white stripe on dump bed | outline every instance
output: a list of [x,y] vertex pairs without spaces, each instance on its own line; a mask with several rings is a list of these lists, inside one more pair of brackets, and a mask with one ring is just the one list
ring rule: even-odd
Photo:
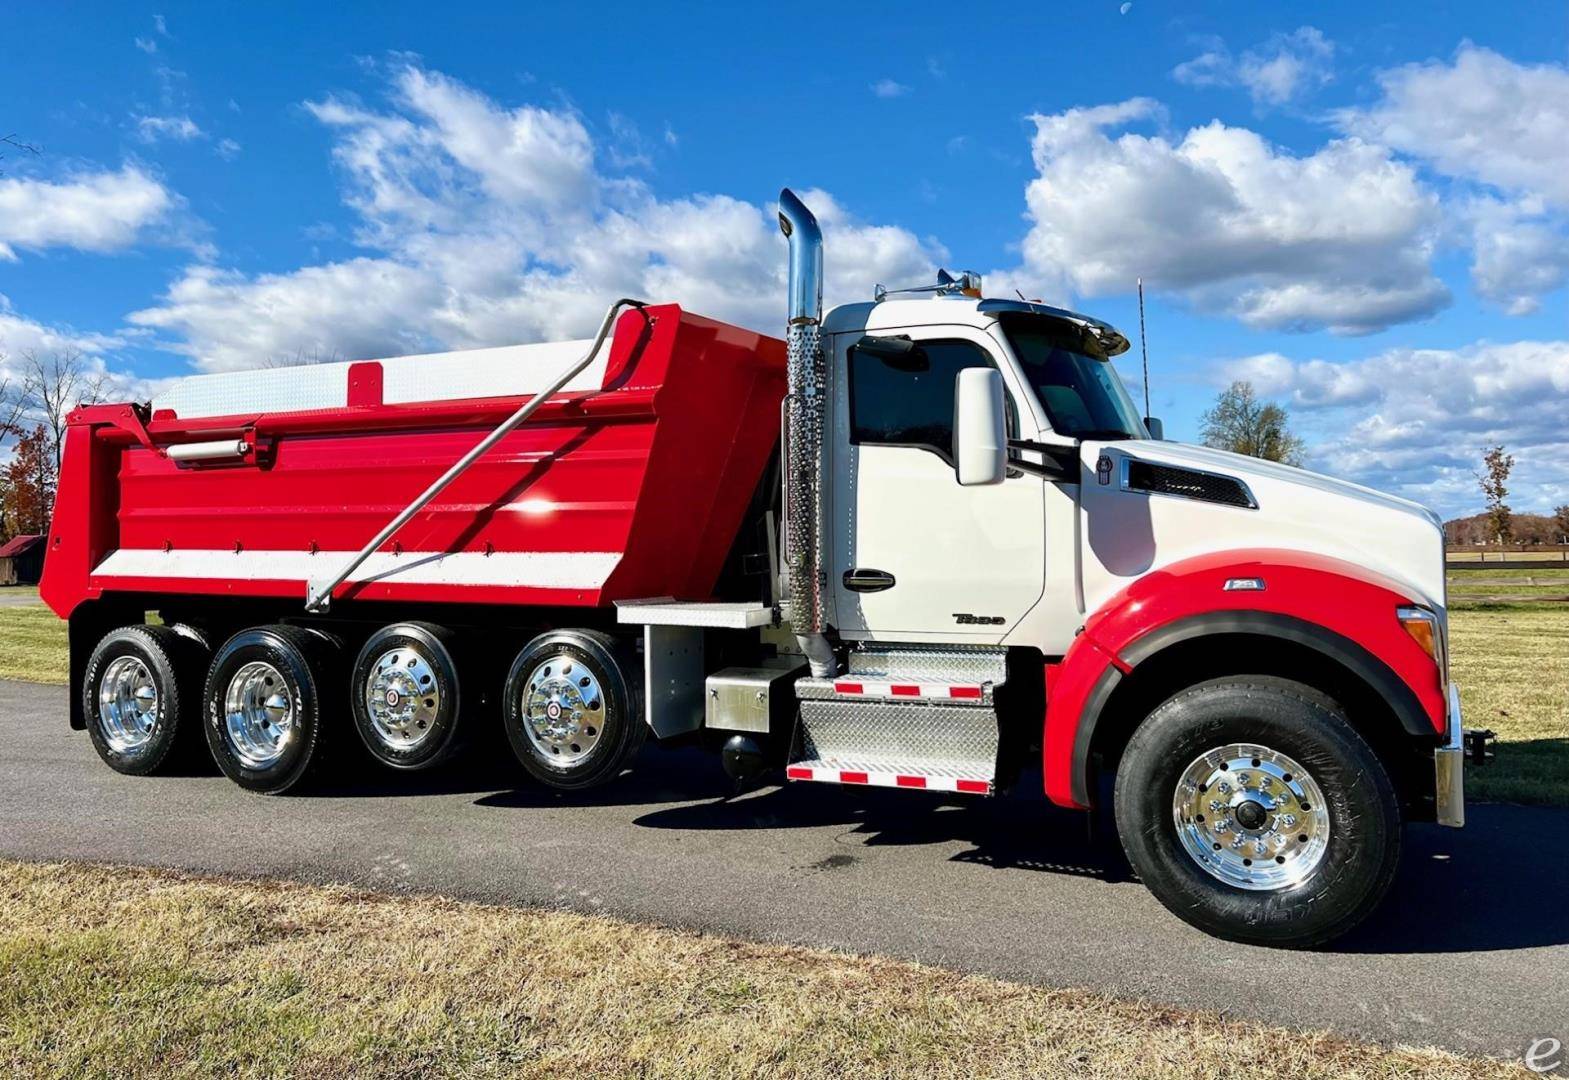
[[[369,557],[350,577],[351,581],[435,585],[531,587],[558,589],[599,589],[620,561],[620,552],[504,552],[486,553],[379,552]],[[300,581],[333,575],[356,553],[347,551],[307,551],[119,549],[103,560],[93,572],[96,577],[152,577],[249,581],[267,580]]]

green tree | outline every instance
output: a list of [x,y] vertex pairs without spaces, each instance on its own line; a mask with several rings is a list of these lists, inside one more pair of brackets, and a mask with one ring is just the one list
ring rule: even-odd
[[1508,494],[1507,482],[1515,462],[1514,456],[1506,453],[1503,446],[1496,445],[1483,453],[1483,471],[1476,475],[1485,500],[1489,531],[1498,544],[1509,543],[1512,533],[1512,511],[1505,501]]
[[1289,415],[1281,405],[1259,401],[1251,382],[1235,381],[1217,397],[1215,404],[1201,418],[1201,435],[1204,445],[1295,466],[1301,465],[1305,449],[1304,440],[1289,431]]

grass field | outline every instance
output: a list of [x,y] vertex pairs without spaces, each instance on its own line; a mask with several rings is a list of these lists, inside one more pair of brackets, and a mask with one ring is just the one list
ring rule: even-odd
[[1449,601],[1452,609],[1464,610],[1490,604],[1557,604],[1569,619],[1569,568],[1510,567],[1451,571],[1448,576]]
[[1416,1049],[1384,1049],[1320,1033],[1307,1034],[1070,991],[1029,987],[900,962],[791,947],[758,945],[599,918],[315,887],[213,880],[152,870],[0,863],[0,1068],[6,1076],[343,1076],[942,1077],[1500,1077],[1527,1075],[1521,1067]]

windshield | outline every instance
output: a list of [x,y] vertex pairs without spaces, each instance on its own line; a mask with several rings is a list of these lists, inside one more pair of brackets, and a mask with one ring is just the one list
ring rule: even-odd
[[999,321],[1028,380],[1057,434],[1080,439],[1122,439],[1147,437],[1137,410],[1109,360],[1098,359],[1083,350],[1089,347],[1079,329],[1055,319],[1031,315],[1005,316]]

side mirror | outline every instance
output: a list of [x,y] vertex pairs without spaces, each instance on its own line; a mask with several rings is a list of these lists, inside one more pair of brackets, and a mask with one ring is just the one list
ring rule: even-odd
[[960,370],[956,377],[952,454],[957,470],[958,483],[965,486],[997,484],[1005,478],[1007,466],[1007,439],[1002,376],[995,368],[971,367]]
[[1143,422],[1149,434],[1151,439],[1158,441],[1164,440],[1163,422],[1159,418],[1151,417],[1145,417]]

